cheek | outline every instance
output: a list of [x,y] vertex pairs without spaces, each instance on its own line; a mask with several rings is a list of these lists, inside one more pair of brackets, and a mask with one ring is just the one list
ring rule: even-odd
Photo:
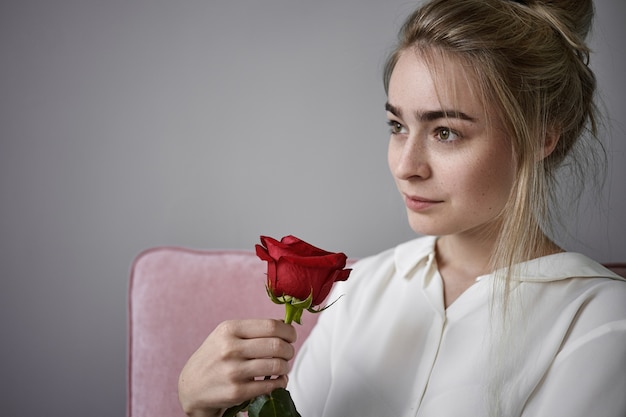
[[492,204],[498,206],[493,208],[501,209],[507,200],[513,185],[514,177],[514,165],[512,161],[501,156],[503,155],[496,155],[491,161],[491,163],[486,165],[482,171],[476,174],[482,179],[482,193]]
[[456,186],[462,189],[465,194],[468,201],[475,205],[481,206],[481,211],[485,211],[491,212],[502,209],[508,198],[513,183],[514,173],[512,163],[500,154],[487,157],[483,159],[477,159],[468,163],[466,166],[465,175],[459,175]]
[[388,166],[391,173],[395,178],[395,169],[397,165],[397,150],[395,146],[393,146],[393,142],[394,141],[390,140],[388,145],[387,158]]

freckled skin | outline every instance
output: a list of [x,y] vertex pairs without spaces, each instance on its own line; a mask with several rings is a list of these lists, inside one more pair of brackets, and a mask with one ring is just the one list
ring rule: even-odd
[[[436,85],[429,69],[412,50],[403,52],[391,76],[387,101],[393,110],[387,113],[392,131],[388,152],[389,167],[401,194],[420,197],[438,202],[424,210],[407,209],[409,222],[413,230],[421,234],[436,235],[464,235],[483,234],[497,226],[496,217],[507,201],[515,176],[515,165],[510,144],[497,125],[495,116],[491,118],[491,125],[487,125],[486,112],[493,114],[492,110],[484,107],[479,99],[472,95],[468,82],[472,80],[463,70],[460,64],[452,58],[446,62],[446,73],[436,79],[442,81]],[[444,110],[454,110],[434,120],[419,116]],[[471,121],[454,116],[459,113],[470,116]]]

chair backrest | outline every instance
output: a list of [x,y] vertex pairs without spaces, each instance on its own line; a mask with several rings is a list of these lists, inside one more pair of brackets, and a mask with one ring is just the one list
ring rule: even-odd
[[[129,294],[129,311],[127,417],[168,417],[185,416],[178,402],[177,387],[178,376],[187,359],[200,345],[217,324],[227,319],[244,318],[270,318],[283,319],[284,307],[272,303],[266,294],[265,285],[266,263],[262,261],[251,251],[199,251],[180,248],[164,247],[147,250],[136,258],[131,271]],[[304,313],[301,326],[296,325],[298,340],[294,345],[298,349],[317,320],[317,315]]]
[[626,278],[626,263],[606,263],[608,264],[604,264],[604,266],[610,269],[617,274],[625,278]]

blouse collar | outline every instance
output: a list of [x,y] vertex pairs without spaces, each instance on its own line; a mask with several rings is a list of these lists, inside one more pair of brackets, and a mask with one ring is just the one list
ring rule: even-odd
[[[542,257],[521,263],[514,273],[513,279],[518,281],[531,282],[547,282],[558,281],[571,278],[607,278],[626,281],[626,279],[620,276],[593,260],[582,254],[573,252],[563,252]],[[435,253],[436,236],[425,236],[398,245],[395,250],[394,257],[396,269],[399,274],[406,278],[411,278],[416,268],[421,265],[433,262]],[[477,281],[493,276],[489,274],[477,278]]]

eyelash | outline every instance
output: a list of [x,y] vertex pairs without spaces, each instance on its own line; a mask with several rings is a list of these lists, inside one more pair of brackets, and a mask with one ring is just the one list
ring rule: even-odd
[[[450,143],[462,138],[462,136],[459,132],[447,127],[441,126],[434,129],[435,135],[438,142],[443,143]],[[393,120],[388,120],[387,123],[390,130],[390,134],[395,135],[401,134],[404,127],[401,123]],[[447,134],[456,136],[456,139],[445,139],[441,138],[441,133],[445,131],[449,133]]]
[[[437,127],[434,131],[436,132],[437,140],[438,142],[445,143],[450,143],[462,138],[462,135],[458,132],[454,130],[447,127]],[[452,135],[456,136],[456,139],[442,139],[440,136],[442,131],[447,131],[448,135]]]
[[[391,120],[387,120],[387,125],[389,126],[390,134],[395,135],[400,134],[404,126],[400,123],[396,121]],[[398,129],[398,131],[395,130]]]

